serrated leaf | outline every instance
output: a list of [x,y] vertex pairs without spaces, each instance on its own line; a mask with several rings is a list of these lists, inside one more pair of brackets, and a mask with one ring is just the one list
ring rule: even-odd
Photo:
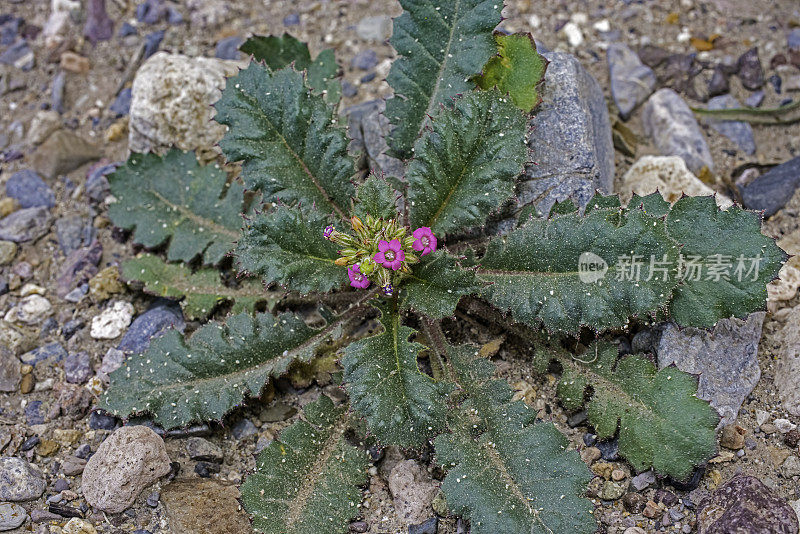
[[441,104],[448,104],[451,98],[474,88],[470,78],[477,74],[497,49],[491,32],[501,21],[502,2],[487,0],[456,0],[452,2],[442,2],[435,0],[400,0],[404,13],[394,21],[393,35],[390,42],[400,56],[392,65],[387,81],[396,95],[387,101],[385,115],[394,127],[389,140],[389,145],[398,157],[407,158],[412,155],[412,147],[426,125],[428,118]]
[[[624,326],[631,316],[648,314],[666,305],[677,282],[675,275],[678,247],[667,234],[662,220],[650,217],[638,209],[625,213],[612,209],[594,209],[582,216],[574,212],[548,220],[532,219],[506,236],[497,237],[490,241],[477,273],[479,280],[490,284],[482,290],[482,295],[499,308],[510,311],[516,320],[536,327],[541,319],[547,329],[574,332],[584,325],[598,330]],[[647,281],[650,258],[664,262],[665,273],[653,270],[651,279]],[[601,273],[603,263],[609,269],[595,281],[587,277],[586,264],[596,265],[596,273]],[[634,279],[636,262],[629,258],[636,255],[644,262],[639,279]],[[578,267],[582,260],[584,264],[583,278]]]
[[144,290],[148,293],[162,297],[183,298],[181,304],[184,314],[191,320],[206,319],[220,302],[231,299],[234,303],[231,311],[235,314],[244,311],[253,312],[257,304],[270,298],[260,282],[255,280],[243,280],[238,288],[229,287],[222,284],[219,271],[213,268],[201,268],[194,272],[184,264],[168,264],[155,255],[144,254],[135,258],[127,260],[121,265],[121,276],[127,282],[136,281],[144,283]]
[[398,211],[396,205],[396,201],[398,194],[392,186],[384,179],[371,174],[367,178],[364,183],[358,186],[354,206],[354,214],[365,220],[367,215],[386,220],[398,218]]
[[[676,290],[670,308],[671,317],[683,326],[712,327],[720,318],[741,317],[753,311],[764,309],[767,295],[765,285],[776,277],[786,256],[771,239],[761,234],[760,215],[734,206],[721,212],[712,197],[684,197],[674,204],[667,217],[667,229],[670,235],[682,245],[681,252],[684,262],[682,271],[685,275]],[[692,264],[695,259],[703,265],[700,269],[695,269]]]
[[175,330],[169,330],[161,337],[154,339],[144,353],[131,356],[120,368],[109,375],[110,384],[100,403],[103,409],[119,416],[141,413],[151,413],[155,422],[167,429],[185,426],[193,422],[218,420],[249,397],[258,396],[268,379],[284,375],[293,361],[310,361],[318,346],[329,337],[339,335],[341,321],[337,320],[320,330],[310,328],[299,318],[290,314],[275,316],[265,313],[254,316],[244,313],[227,318],[224,324],[214,322],[203,326],[187,339]]
[[318,211],[279,204],[267,212],[258,214],[246,222],[243,234],[234,253],[241,272],[259,276],[268,284],[276,282],[290,289],[305,293],[316,291],[325,292],[341,286],[347,279],[346,269],[333,264],[338,257],[338,246],[323,238],[323,231],[329,220]]
[[295,423],[281,433],[280,440],[274,440],[258,455],[256,472],[247,478],[241,489],[243,503],[248,512],[253,515],[253,526],[256,531],[266,534],[343,534],[349,531],[348,524],[359,512],[358,505],[361,499],[361,486],[366,483],[368,462],[365,453],[350,445],[344,437],[348,419],[345,406],[336,408],[329,398],[324,395],[304,408],[304,419]]
[[664,200],[660,193],[656,192],[643,196],[634,194],[628,204],[628,207],[632,209],[640,207],[646,213],[655,217],[664,217],[670,210],[670,204]]
[[538,89],[544,78],[548,61],[537,52],[533,37],[528,33],[520,33],[507,35],[499,32],[495,34],[498,51],[497,55],[489,59],[484,68],[481,75],[476,78],[478,86],[485,90],[496,88],[503,94],[509,94],[515,105],[524,111],[530,113],[542,100]]
[[134,153],[109,176],[110,190],[117,201],[109,205],[109,216],[115,225],[124,229],[134,229],[133,241],[153,249],[169,240],[166,257],[171,261],[189,261],[202,254],[204,264],[216,264],[232,249],[242,224],[243,187],[235,182],[227,184],[227,174],[216,165],[199,166],[194,153],[171,150],[164,156]]
[[242,52],[252,55],[256,61],[262,61],[273,71],[281,69],[293,64],[297,71],[307,70],[307,83],[314,93],[319,95],[324,93],[327,101],[332,103],[338,101],[341,93],[341,86],[337,78],[339,74],[339,69],[333,49],[325,49],[312,61],[308,45],[285,32],[282,36],[252,36],[239,47]]
[[568,450],[569,441],[550,423],[535,423],[536,413],[521,402],[511,402],[513,393],[504,381],[490,379],[494,366],[483,358],[473,359],[476,350],[464,347],[450,350],[452,367],[466,399],[450,418],[452,433],[439,435],[435,442],[437,459],[448,472],[441,486],[451,511],[469,520],[472,534],[591,534],[597,529],[592,502],[582,496],[592,476],[575,450]]
[[408,339],[416,331],[400,324],[400,313],[393,299],[387,303],[377,305],[381,313],[380,321],[384,329],[382,333],[354,342],[347,347],[342,362],[344,369],[344,379],[354,410],[366,419],[369,429],[381,442],[405,447],[421,447],[443,427],[445,419],[445,408],[443,395],[432,379],[420,371],[417,362],[417,356],[424,346]]
[[672,366],[659,370],[643,355],[630,355],[618,360],[618,349],[611,343],[592,344],[581,358],[560,357],[565,372],[558,386],[558,394],[567,409],[574,410],[581,408],[587,388],[591,386],[591,395],[586,405],[588,419],[600,439],[613,437],[619,427],[619,452],[639,471],[653,468],[658,472],[680,480],[688,478],[695,466],[707,461],[716,454],[716,426],[720,418],[708,402],[697,398],[697,378]]
[[443,108],[433,119],[430,128],[415,145],[415,158],[410,164],[406,173],[408,184],[409,216],[412,228],[426,226],[440,234],[482,224],[488,215],[513,194],[515,179],[522,171],[528,155],[528,149],[524,139],[527,123],[523,114],[496,92],[479,92],[475,91],[455,100],[453,109]]
[[459,266],[457,258],[441,250],[422,257],[420,263],[414,267],[401,289],[402,305],[404,309],[410,309],[436,319],[453,315],[456,307],[461,297],[475,292],[481,287],[476,281],[474,271],[463,269]]
[[221,98],[215,105],[217,112],[215,120],[230,127],[219,145],[230,162],[243,161],[242,173],[246,187],[263,191],[266,201],[298,202],[344,218],[355,190],[349,178],[355,173],[355,164],[347,152],[347,140],[344,130],[336,124],[332,108],[325,103],[322,97],[311,94],[304,83],[302,75],[289,67],[272,73],[263,65],[253,62],[236,76],[229,78]]

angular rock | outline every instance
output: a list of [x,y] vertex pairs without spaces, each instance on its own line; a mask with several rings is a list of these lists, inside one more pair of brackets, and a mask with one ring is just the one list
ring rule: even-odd
[[100,314],[96,316],[92,319],[90,334],[92,338],[99,339],[114,339],[121,335],[124,330],[130,325],[134,310],[133,306],[130,303],[122,301],[116,301]]
[[5,315],[4,320],[9,323],[23,325],[33,325],[38,324],[45,320],[52,312],[52,306],[46,298],[35,293],[24,298]]
[[30,351],[20,356],[20,360],[25,364],[35,366],[42,362],[55,363],[63,360],[68,354],[61,344],[57,342],[53,342]]
[[170,460],[166,452],[163,440],[149,428],[142,426],[126,426],[118,429],[102,443],[87,463],[82,475],[82,487],[85,499],[90,505],[107,512],[118,513],[130,507],[143,489],[170,472]]
[[192,58],[177,54],[169,54],[162,52],[151,57],[140,67],[133,82],[130,112],[129,149],[138,152],[156,151],[173,145],[185,150],[211,147],[221,139],[225,131],[225,126],[210,121],[213,111],[211,104],[218,100],[225,85],[225,77],[236,74],[237,62],[206,58]]
[[39,145],[48,137],[61,126],[62,122],[58,112],[51,110],[41,110],[32,118],[27,135],[27,142],[33,145]]
[[113,21],[108,15],[106,9],[106,0],[88,0],[87,7],[87,16],[86,23],[83,30],[84,35],[92,44],[96,44],[97,42],[110,39],[113,34]]
[[154,55],[157,51],[165,35],[165,30],[160,30],[147,34],[144,39],[143,59],[147,59]]
[[244,41],[244,38],[240,36],[232,36],[221,39],[217,44],[215,48],[215,57],[219,59],[228,60],[239,60],[243,55],[239,48]]
[[0,500],[16,502],[38,499],[44,492],[46,488],[46,484],[44,476],[38,467],[20,458],[14,457],[1,457],[0,462]]
[[530,122],[531,129],[537,133],[530,138],[531,159],[535,164],[528,166],[524,177],[518,186],[516,210],[527,204],[535,204],[539,213],[547,215],[554,203],[570,198],[578,205],[585,206],[597,189],[606,193],[611,193],[614,177],[614,152],[610,122],[603,92],[599,84],[581,65],[576,57],[566,53],[551,52],[543,54],[550,62],[546,72],[542,95],[543,100]]
[[648,66],[643,64],[636,53],[626,45],[622,43],[611,43],[607,50],[607,59],[609,67],[611,94],[623,120],[627,120],[635,108],[644,101],[655,89],[657,81],[654,71]]
[[376,16],[368,16],[361,19],[356,26],[356,34],[362,39],[375,42],[382,42],[390,38],[392,34],[393,24],[391,18],[385,15],[378,15]]
[[758,48],[754,47],[749,50],[739,57],[737,64],[738,66],[738,75],[744,87],[752,91],[760,89],[765,83],[763,70],[758,53]]
[[656,147],[662,155],[682,157],[692,172],[697,173],[705,166],[713,172],[713,161],[705,139],[691,110],[678,93],[671,89],[665,88],[659,90],[650,97],[645,105],[642,118],[645,131],[653,140]]
[[661,335],[655,349],[660,369],[674,363],[681,370],[699,376],[698,397],[709,401],[721,416],[720,426],[729,425],[735,421],[744,400],[757,384],[761,374],[758,362],[758,349],[765,312],[755,312],[745,319],[721,319],[712,331],[693,328],[679,328],[670,322],[661,327]]
[[239,491],[235,486],[224,485],[218,482],[209,480],[183,480],[170,483],[161,493],[161,501],[165,507],[172,534],[223,534],[252,532],[247,514],[238,503]]
[[0,391],[5,392],[18,392],[21,379],[20,366],[19,362],[14,353],[6,346],[0,343]]
[[[110,188],[108,180],[106,176],[116,170],[117,164],[104,164],[102,161],[89,169],[85,186],[86,192],[90,199],[96,202],[104,200],[110,193]],[[129,107],[124,109],[126,115],[128,112]]]
[[0,241],[0,265],[6,265],[12,262],[15,257],[17,253],[18,249],[17,245],[13,242],[9,241]]
[[423,522],[432,515],[431,503],[439,489],[438,485],[434,483],[425,468],[414,460],[406,460],[399,463],[392,469],[388,479],[388,487],[393,498],[396,512],[399,518],[406,524],[416,525]]
[[56,234],[61,250],[67,257],[76,250],[84,246],[90,246],[94,240],[96,232],[89,219],[85,219],[79,216],[71,216],[61,218],[56,220],[55,225]]
[[8,531],[20,527],[28,519],[28,515],[25,509],[17,504],[9,503],[0,503],[0,531]]
[[185,323],[180,306],[174,302],[162,300],[157,302],[149,309],[135,319],[123,337],[117,349],[126,353],[143,353],[149,346],[152,338],[160,336],[169,328],[174,328],[181,332],[185,330]]
[[0,220],[0,239],[20,243],[35,240],[43,236],[47,233],[52,222],[52,216],[48,208],[42,207],[36,207],[18,210]]
[[90,246],[85,247],[72,251],[63,262],[57,278],[57,295],[63,299],[76,287],[88,282],[97,272],[97,266],[102,256],[102,246],[98,240],[94,240]]
[[106,353],[103,358],[101,365],[97,372],[97,376],[103,383],[108,383],[108,375],[120,367],[125,360],[125,354],[121,351],[117,349],[111,348]]
[[218,463],[222,463],[224,457],[222,449],[218,446],[201,437],[191,437],[187,439],[186,446],[187,453],[192,460],[213,462]]
[[0,54],[0,64],[4,64],[13,66],[24,71],[29,71],[35,66],[35,56],[33,51],[24,39],[20,39],[14,44]]
[[701,502],[697,510],[698,534],[749,534],[757,532],[761,534],[798,534],[798,517],[789,504],[755,477],[738,475],[715,491],[712,495]]
[[83,384],[92,376],[92,372],[89,354],[82,350],[81,352],[70,354],[65,358],[64,363],[65,377],[68,383]]
[[730,207],[733,203],[731,199],[714,191],[688,170],[683,159],[676,156],[643,156],[627,171],[622,180],[619,193],[623,202],[628,202],[633,193],[643,196],[658,191],[667,202],[673,203],[680,199],[682,195],[695,196],[707,196],[716,195],[715,200],[720,209]]
[[58,130],[49,136],[45,142],[36,150],[32,157],[32,166],[46,178],[53,178],[59,175],[66,174],[76,169],[85,163],[101,158],[101,153],[97,147],[71,132],[64,130]]
[[8,180],[5,185],[6,195],[17,200],[21,208],[43,207],[50,208],[55,207],[55,196],[52,190],[37,173],[31,170],[23,170],[13,174]]
[[[718,132],[731,140],[748,155],[754,154],[756,150],[756,146],[752,128],[749,123],[741,121],[720,120],[706,119],[706,123]],[[715,110],[737,108],[743,107],[740,102],[727,93],[710,99],[708,105],[708,110]]]
[[776,386],[784,409],[789,413],[796,416],[800,416],[800,306],[793,309],[787,316],[786,322],[776,334],[775,339],[779,344],[780,357],[775,373],[774,382]]
[[771,169],[757,178],[748,185],[740,189],[741,197],[746,208],[757,210],[763,210],[766,217],[772,216],[786,204],[792,197],[795,191],[800,185],[800,155],[786,162]]
[[708,96],[712,97],[724,94],[729,91],[729,80],[724,68],[718,66],[714,68],[713,74],[708,86]]

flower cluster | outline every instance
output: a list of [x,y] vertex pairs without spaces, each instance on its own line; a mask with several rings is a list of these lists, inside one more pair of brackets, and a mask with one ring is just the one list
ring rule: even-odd
[[420,257],[435,251],[437,247],[437,240],[429,227],[418,228],[409,236],[406,228],[398,225],[394,219],[386,220],[374,218],[368,215],[363,222],[359,217],[353,216],[351,220],[354,236],[337,230],[331,225],[326,227],[322,233],[325,238],[343,246],[339,252],[342,256],[336,260],[337,265],[346,266],[351,286],[362,289],[366,288],[374,281],[379,284],[385,295],[392,295],[394,290],[393,281],[395,277],[410,272],[410,265],[419,262]]

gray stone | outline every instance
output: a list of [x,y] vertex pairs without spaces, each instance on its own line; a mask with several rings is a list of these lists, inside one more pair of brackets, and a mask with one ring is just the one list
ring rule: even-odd
[[800,28],[794,28],[787,36],[787,45],[789,49],[793,50],[800,51]]
[[367,71],[375,67],[378,62],[378,58],[376,52],[370,49],[366,49],[355,55],[351,61],[351,67],[362,70]]
[[282,402],[277,402],[276,404],[261,411],[259,415],[259,420],[263,422],[276,422],[285,421],[296,414],[297,410],[292,406]]
[[105,512],[119,513],[131,506],[141,491],[164,475],[170,472],[170,462],[163,441],[155,432],[144,426],[126,426],[118,429],[102,443],[87,463],[82,475],[82,489],[87,503]]
[[38,467],[20,458],[14,457],[1,457],[0,462],[0,500],[16,502],[38,499],[44,492],[46,488],[46,484],[44,476]]
[[19,361],[11,349],[0,343],[0,391],[5,392],[14,392],[18,391],[21,378],[20,367]]
[[740,189],[741,196],[745,207],[756,210],[764,210],[766,217],[772,216],[786,204],[800,185],[800,155],[786,162],[771,169],[757,178],[748,185]]
[[751,90],[759,90],[764,84],[764,72],[760,61],[757,46],[749,50],[740,56],[737,63],[738,67],[737,74],[745,88]]
[[356,33],[362,39],[377,42],[382,42],[390,38],[392,34],[393,23],[391,18],[385,15],[379,15],[377,16],[368,16],[361,19],[356,26]]
[[776,332],[775,339],[780,346],[779,351],[779,359],[775,374],[774,383],[777,388],[783,408],[792,415],[800,416],[800,305],[789,314],[785,324]]
[[102,246],[98,240],[94,240],[90,246],[80,248],[71,252],[62,263],[57,278],[57,295],[64,299],[75,288],[87,282],[97,273],[97,266],[102,256]]
[[[756,150],[756,146],[752,128],[749,123],[741,121],[720,120],[706,119],[706,123],[715,130],[732,141],[748,155],[754,154]],[[724,94],[710,99],[708,103],[708,110],[714,110],[740,108],[742,107],[741,103],[729,94]]]
[[517,209],[528,204],[535,204],[539,213],[547,215],[554,203],[570,198],[578,205],[585,206],[597,189],[605,193],[611,193],[614,177],[614,153],[609,116],[602,88],[573,55],[554,52],[543,54],[550,62],[546,72],[542,95],[543,101],[529,124],[534,133],[530,139],[531,159],[535,164],[526,167],[526,176],[518,186]]
[[184,332],[185,324],[180,306],[170,301],[158,301],[148,310],[135,319],[123,337],[117,349],[127,353],[142,353],[148,348],[152,338],[160,336],[169,328],[174,328],[181,332]]
[[25,509],[17,504],[9,503],[0,503],[0,531],[5,531],[12,530],[21,526],[28,519],[28,515]]
[[23,363],[34,366],[41,362],[46,361],[52,363],[63,360],[67,356],[67,352],[59,342],[53,342],[30,351],[22,355],[20,358]]
[[52,190],[36,172],[26,169],[15,173],[9,178],[5,185],[6,195],[17,200],[21,208],[42,207],[50,208],[55,206],[55,196]]
[[655,474],[652,470],[648,470],[637,475],[631,479],[631,484],[638,492],[648,487],[656,482],[656,478]]
[[414,460],[406,460],[397,464],[391,471],[388,478],[388,486],[394,502],[395,510],[399,518],[406,524],[418,524],[423,522],[433,515],[431,505],[432,501],[439,489],[438,485],[434,483],[427,471],[424,467]]
[[9,241],[0,241],[0,265],[6,265],[10,263],[15,257],[17,253],[18,249],[17,245],[13,242]]
[[701,502],[697,510],[697,518],[698,534],[749,534],[753,533],[766,534],[798,534],[798,517],[790,505],[782,498],[763,484],[759,479],[750,476],[738,475],[715,491],[712,495]]
[[652,95],[645,105],[642,118],[645,131],[653,140],[656,147],[662,155],[672,155],[681,157],[686,162],[688,169],[697,174],[704,166],[713,172],[713,161],[705,139],[691,110],[678,93],[671,89],[663,88]]
[[11,65],[24,71],[29,71],[35,66],[35,56],[33,51],[24,39],[21,39],[0,54],[0,64]]
[[754,92],[745,99],[745,105],[749,107],[759,107],[762,103],[766,95],[762,89],[758,91]]
[[415,525],[410,525],[408,531],[409,534],[437,534],[438,530],[438,518],[435,516],[427,520],[422,523]]
[[89,354],[84,351],[67,355],[64,361],[65,377],[67,382],[79,384],[83,384],[92,376],[92,372]]
[[98,148],[72,132],[64,130],[58,130],[49,136],[42,145],[40,145],[32,157],[32,166],[46,178],[53,178],[59,175],[66,174],[76,169],[87,162],[99,159],[101,154]]
[[56,235],[61,249],[65,256],[69,256],[74,251],[84,246],[89,246],[93,241],[96,235],[96,232],[89,219],[85,219],[79,216],[70,216],[57,219],[55,222]]
[[232,428],[231,432],[235,439],[240,440],[257,434],[258,430],[256,426],[247,418],[240,419]]
[[623,120],[627,120],[634,109],[646,99],[655,89],[657,81],[655,73],[651,68],[641,62],[637,54],[625,44],[619,43],[613,43],[608,46],[607,53],[607,59],[609,67],[611,94]]
[[218,463],[222,463],[224,457],[222,449],[218,446],[201,437],[190,437],[186,443],[186,450],[192,460],[213,462]]
[[348,134],[351,139],[349,150],[350,154],[357,154],[361,156],[358,166],[363,169],[373,169],[389,176],[402,177],[404,173],[404,166],[401,161],[386,154],[389,147],[385,139],[390,130],[389,120],[384,117],[385,100],[373,100],[346,108],[344,112],[348,122]]
[[0,220],[0,239],[10,241],[17,243],[25,242],[37,239],[45,235],[49,230],[52,220],[52,216],[48,208],[42,207],[36,207],[18,210]]
[[755,312],[745,320],[735,319],[721,319],[712,331],[693,328],[680,328],[670,322],[662,326],[660,338],[656,347],[659,369],[674,363],[680,370],[699,376],[698,397],[709,402],[721,414],[720,426],[733,424],[744,400],[756,385],[761,375],[758,360],[758,348],[765,312]]

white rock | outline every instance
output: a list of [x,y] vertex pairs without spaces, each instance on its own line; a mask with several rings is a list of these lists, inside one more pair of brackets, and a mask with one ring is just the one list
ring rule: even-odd
[[628,202],[634,193],[643,196],[658,191],[667,202],[673,203],[680,199],[682,194],[690,196],[707,196],[716,194],[715,201],[722,210],[732,206],[733,202],[727,197],[716,192],[696,177],[687,167],[683,159],[677,156],[642,156],[628,171],[624,176],[620,188],[620,197],[624,203]]
[[9,323],[16,324],[33,325],[39,323],[52,313],[52,307],[48,299],[36,294],[32,294],[24,298],[14,307],[9,310],[3,319]]
[[377,16],[368,16],[361,19],[356,26],[356,34],[362,39],[375,42],[382,42],[388,39],[392,35],[393,23],[390,17],[383,15]]
[[164,149],[172,145],[185,150],[212,147],[224,136],[226,126],[211,121],[214,111],[211,105],[221,97],[221,91],[225,86],[225,77],[233,75],[245,63],[207,58],[191,58],[183,55],[160,52],[148,59],[139,69],[133,82],[129,126],[129,147],[131,151],[142,152]]
[[100,314],[92,319],[90,334],[94,339],[113,339],[121,335],[130,324],[134,313],[134,308],[129,302],[117,301],[110,307],[105,310]]
[[72,518],[66,523],[62,529],[62,534],[97,534],[97,531],[93,525],[89,522],[79,518]]
[[800,306],[796,306],[788,315],[786,324],[776,333],[774,340],[780,345],[780,358],[775,373],[774,382],[777,388],[784,409],[792,415],[800,417]]
[[392,469],[388,479],[389,489],[392,495],[397,515],[404,523],[409,525],[418,524],[432,516],[431,503],[438,490],[438,486],[434,483],[426,470],[414,460],[406,460],[399,463]]
[[599,32],[609,32],[611,28],[610,23],[608,19],[603,19],[594,23],[593,26],[594,29]]
[[573,22],[567,22],[561,30],[560,34],[561,33],[565,36],[570,46],[574,48],[580,46],[583,42],[584,39],[583,34],[578,25]]
[[787,419],[783,418],[781,418],[774,420],[774,424],[780,433],[787,433],[797,428],[797,425],[793,423]]
[[33,145],[39,145],[45,140],[56,130],[63,124],[59,113],[52,110],[39,110],[31,120],[27,138],[27,142]]
[[757,426],[759,426],[759,427],[765,423],[766,423],[769,418],[769,413],[765,411],[760,409],[756,409],[755,412]]
[[528,22],[529,26],[533,29],[538,29],[541,25],[541,19],[538,15],[534,14],[531,14],[528,18]]
[[768,309],[771,313],[775,313],[780,306],[781,302],[792,300],[797,293],[800,286],[800,257],[794,255],[781,267],[778,278],[772,281],[767,284],[768,301],[767,303]]
[[105,512],[119,513],[131,506],[143,489],[170,472],[170,461],[162,438],[145,426],[125,426],[118,429],[99,446],[96,453],[87,462],[82,477],[82,490],[87,503]]

